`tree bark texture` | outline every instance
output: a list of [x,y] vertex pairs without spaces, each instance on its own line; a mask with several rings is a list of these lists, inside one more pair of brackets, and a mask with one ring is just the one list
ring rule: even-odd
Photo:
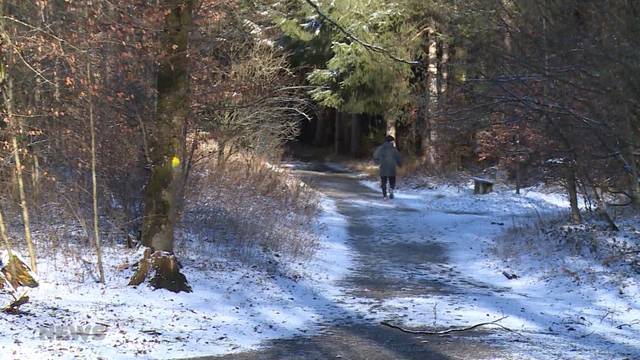
[[437,45],[437,36],[436,32],[435,21],[431,20],[431,24],[427,32],[427,42],[425,51],[427,56],[426,101],[425,105],[424,122],[422,136],[422,152],[426,162],[432,166],[436,165],[437,159],[436,148],[435,143],[437,139],[437,126],[436,115],[438,107],[438,98],[439,94],[438,83],[438,68]]
[[99,217],[98,202],[96,160],[97,156],[96,143],[96,137],[95,120],[92,88],[91,64],[88,57],[87,68],[87,74],[88,84],[90,88],[88,92],[89,110],[89,120],[91,139],[91,161],[92,183],[92,194],[93,216],[94,242],[96,247],[97,259],[97,265],[99,274],[100,282],[105,285],[105,278],[102,257],[102,249],[99,228]]
[[580,224],[582,220],[578,204],[577,187],[577,183],[575,170],[572,166],[567,169],[567,175],[566,180],[569,197],[571,212],[571,219],[574,224]]
[[152,165],[150,178],[145,189],[144,216],[142,234],[142,244],[158,251],[173,252],[174,238],[174,226],[178,219],[179,195],[184,176],[183,168],[186,139],[186,125],[189,108],[188,101],[189,80],[187,51],[189,30],[192,24],[192,12],[193,2],[189,0],[166,0],[162,2],[165,8],[165,27],[162,40],[165,56],[161,62],[157,76],[157,107],[156,120],[150,130],[149,146]]
[[359,114],[351,114],[351,125],[350,148],[350,155],[354,156],[358,155],[360,148],[361,127],[361,123],[362,119],[361,119]]

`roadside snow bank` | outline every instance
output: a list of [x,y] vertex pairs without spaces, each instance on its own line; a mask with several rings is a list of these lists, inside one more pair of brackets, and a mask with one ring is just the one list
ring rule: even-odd
[[104,254],[108,285],[102,286],[90,277],[93,258],[91,254],[83,254],[79,260],[57,254],[39,262],[40,287],[28,292],[32,301],[20,308],[25,312],[19,315],[0,314],[0,354],[5,358],[40,359],[44,358],[87,359],[179,358],[221,354],[256,348],[266,340],[293,336],[316,330],[317,324],[339,315],[330,299],[341,294],[337,284],[350,266],[351,254],[345,242],[346,222],[337,211],[332,201],[324,197],[318,230],[322,238],[316,258],[290,266],[277,258],[268,259],[271,269],[260,270],[235,260],[208,253],[204,247],[202,253],[191,253],[179,260],[184,266],[183,270],[194,292],[175,294],[162,290],[155,291],[144,285],[134,289],[126,285],[131,274],[130,267],[137,259],[135,251],[123,248],[106,248]]
[[[407,326],[444,328],[470,325],[507,317],[499,323],[518,333],[497,330],[489,335],[498,344],[505,344],[524,359],[623,359],[640,358],[640,287],[633,274],[627,274],[624,288],[613,286],[603,267],[581,258],[564,254],[534,254],[535,246],[528,255],[527,248],[522,248],[523,256],[507,263],[495,253],[496,241],[509,227],[547,219],[567,211],[568,203],[564,195],[535,188],[523,190],[521,195],[501,189],[486,195],[474,195],[471,186],[461,188],[441,186],[434,189],[398,189],[395,200],[378,202],[390,208],[410,208],[418,211],[403,212],[400,228],[420,225],[428,228],[433,237],[424,240],[438,243],[447,248],[447,263],[422,276],[426,283],[433,281],[447,282],[457,289],[454,293],[443,295],[407,296],[385,300],[377,310],[376,320],[386,320]],[[379,192],[379,183],[371,181],[362,181],[367,187]],[[519,277],[509,280],[503,273]],[[551,245],[550,252],[559,251]],[[577,272],[576,267],[588,270]]]

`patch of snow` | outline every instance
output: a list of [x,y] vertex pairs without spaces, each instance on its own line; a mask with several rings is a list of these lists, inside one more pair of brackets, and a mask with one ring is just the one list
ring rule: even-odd
[[39,264],[40,287],[28,291],[31,301],[20,309],[26,312],[19,315],[0,314],[0,353],[3,357],[29,359],[51,358],[122,359],[145,358],[161,359],[216,355],[256,348],[266,340],[294,336],[318,329],[319,324],[340,316],[331,299],[342,294],[336,283],[345,276],[351,263],[351,253],[346,243],[346,222],[330,199],[324,198],[318,231],[323,230],[319,251],[314,259],[296,264],[284,272],[255,269],[243,263],[206,253],[192,254],[181,258],[184,273],[193,289],[193,293],[171,293],[164,290],[154,290],[145,285],[134,288],[126,285],[131,274],[129,267],[142,256],[134,250],[108,247],[103,250],[108,285],[100,285],[89,275],[94,273],[93,254],[82,254],[83,260],[76,262],[62,256],[42,257]]
[[[500,189],[487,195],[474,195],[470,184],[463,187],[442,186],[427,190],[397,189],[395,201],[372,201],[370,206],[409,208],[418,210],[394,221],[400,221],[400,228],[420,225],[430,228],[434,236],[426,241],[440,243],[447,248],[447,263],[442,270],[438,268],[420,275],[427,282],[431,280],[446,282],[459,289],[457,293],[446,295],[429,295],[398,297],[385,300],[376,311],[375,320],[387,320],[404,326],[442,328],[465,326],[507,317],[499,323],[511,329],[516,333],[498,330],[490,335],[499,344],[504,344],[520,358],[535,359],[623,359],[640,358],[640,284],[631,277],[625,283],[624,292],[607,281],[607,270],[577,257],[567,257],[565,269],[591,269],[591,282],[546,272],[558,269],[549,265],[550,259],[527,257],[517,258],[517,279],[509,280],[502,273],[510,266],[493,254],[495,240],[509,225],[534,220],[545,214],[556,214],[568,210],[568,200],[564,194],[544,191],[539,188],[523,189],[521,195],[517,195],[511,190]],[[380,193],[379,183],[365,180],[363,184]],[[352,306],[364,312],[367,305],[354,300]],[[519,269],[528,269],[523,274]],[[582,273],[575,276],[587,276]]]

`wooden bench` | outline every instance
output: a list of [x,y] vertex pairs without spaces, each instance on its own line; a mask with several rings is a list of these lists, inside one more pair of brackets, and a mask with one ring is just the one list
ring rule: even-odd
[[472,178],[474,182],[474,194],[486,194],[492,192],[494,182],[490,180],[477,177],[472,177]]

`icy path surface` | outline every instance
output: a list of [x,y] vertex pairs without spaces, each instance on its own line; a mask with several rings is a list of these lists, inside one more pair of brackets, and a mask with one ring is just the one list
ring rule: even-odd
[[[328,358],[371,359],[640,359],[636,322],[640,318],[636,300],[616,297],[615,290],[557,280],[544,282],[536,274],[509,281],[502,273],[506,268],[490,253],[495,237],[513,222],[522,223],[536,218],[542,213],[564,211],[568,203],[561,195],[529,191],[519,195],[506,191],[475,197],[470,188],[442,188],[431,190],[399,191],[394,201],[382,201],[377,183],[357,180],[353,175],[322,165],[312,165],[298,173],[335,201],[339,212],[347,219],[348,244],[355,254],[354,264],[341,284],[346,294],[329,299],[347,316],[323,323],[323,330],[314,336],[275,341],[259,351],[225,356],[224,359],[323,359]],[[380,326],[379,321],[385,320],[406,326],[440,328],[464,326],[503,318],[501,324],[513,330],[486,329],[443,337],[408,335]]]

